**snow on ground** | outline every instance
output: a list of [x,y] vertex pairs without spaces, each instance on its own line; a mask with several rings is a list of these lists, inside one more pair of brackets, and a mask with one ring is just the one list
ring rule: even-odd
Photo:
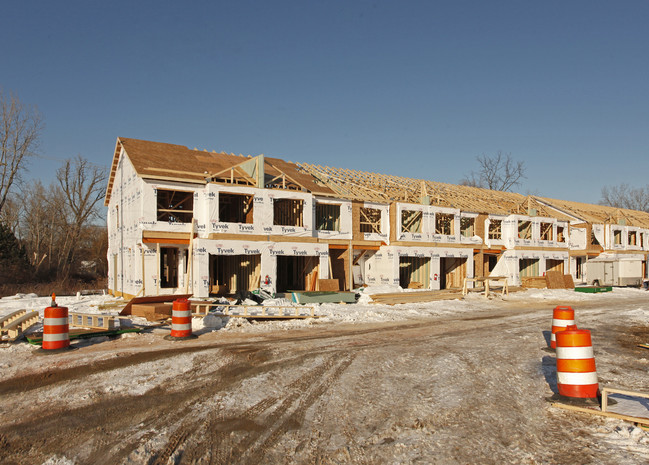
[[[571,305],[578,313],[580,304],[594,306],[599,309],[614,305],[616,322],[646,326],[649,319],[649,292],[631,288],[615,288],[612,292],[591,294],[565,290],[531,290],[516,292],[504,297],[496,296],[488,299],[478,293],[471,293],[461,300],[447,300],[390,306],[370,303],[369,294],[380,292],[394,292],[395,288],[385,289],[369,289],[356,304],[324,304],[315,306],[316,319],[278,320],[252,323],[240,318],[224,318],[211,316],[193,319],[193,329],[198,335],[213,332],[249,334],[253,336],[272,331],[313,327],[417,320],[471,313],[476,316],[490,311],[500,304],[516,305],[547,304],[549,329],[552,308],[557,305]],[[203,352],[191,352],[174,357],[173,361],[161,359],[113,370],[113,376],[107,377],[102,374],[92,374],[79,381],[71,392],[66,384],[51,388],[35,402],[45,408],[65,403],[79,406],[88,405],[101,396],[118,394],[136,397],[179,375],[179,370],[200,377],[202,369],[207,374],[217,366],[227,366],[231,360],[226,356],[205,364]],[[96,359],[100,350],[102,360],[135,353],[142,344],[155,344],[168,329],[157,328],[143,334],[126,334],[116,340],[99,339],[75,342],[76,347],[92,347],[96,352],[75,351],[75,357],[60,361],[62,369]],[[649,433],[631,424],[612,420],[603,420],[596,433],[603,443],[646,458]],[[24,343],[15,343],[0,349],[0,373],[7,377],[18,375],[21,364],[28,360],[32,371],[45,370],[52,360],[47,357],[34,357],[29,354],[37,347]],[[78,312],[116,315],[126,301],[107,295],[78,296],[57,296],[57,304]],[[437,383],[448,382],[452,384],[465,375],[467,368],[465,359],[455,353],[443,357],[426,359],[432,373],[445,373]],[[264,399],[251,394],[261,395],[264,386],[273,373],[263,373],[245,381],[239,392],[247,394],[239,400],[236,396],[216,397],[222,409],[234,408],[245,401],[253,405]],[[50,306],[50,298],[28,294],[0,298],[0,316],[22,309],[39,311],[42,317],[45,307]],[[461,399],[449,386],[435,391],[436,400],[450,408]],[[405,365],[424,362],[414,360],[415,354],[407,354],[395,362],[390,359],[376,366],[376,370],[390,373],[396,363]],[[548,381],[540,376],[539,368],[534,368],[536,376],[529,376],[522,389],[534,389],[535,384],[543,385]],[[152,450],[158,450],[164,436],[151,437],[151,443],[140,452],[145,459]],[[516,344],[536,346],[534,335],[514,335]],[[636,385],[646,385],[646,371],[635,373],[628,379]],[[583,313],[584,328],[604,313],[599,312]],[[53,456],[45,463],[53,465],[75,463],[64,457]],[[422,443],[426,442],[427,426],[423,425],[410,434],[419,434]],[[606,369],[602,373],[611,381],[615,371]],[[520,378],[522,373],[502,373],[507,378]],[[614,356],[598,348],[604,361]],[[133,323],[148,324],[144,319],[133,318]],[[379,389],[367,378],[368,389]],[[398,432],[402,441],[409,437],[405,432]],[[640,401],[640,406],[649,409],[649,402]],[[377,445],[382,445],[383,437],[376,436]],[[480,348],[468,348],[467,357],[471,359],[471,351]],[[638,360],[649,367],[645,357]],[[128,341],[138,341],[137,345],[130,346]],[[640,416],[640,410],[634,408],[633,413]],[[305,372],[313,367],[304,366]]]
[[[631,288],[614,288],[612,292],[600,293],[584,293],[563,289],[555,290],[537,289],[515,292],[503,297],[496,295],[486,299],[483,294],[469,293],[464,299],[402,304],[390,306],[371,303],[371,294],[395,292],[402,288],[391,286],[377,286],[363,290],[357,304],[314,304],[316,319],[288,320],[249,323],[237,318],[222,318],[220,322],[208,319],[209,325],[204,325],[202,319],[194,318],[193,331],[218,331],[254,332],[263,331],[270,325],[275,329],[288,329],[326,323],[361,323],[399,321],[434,316],[486,310],[493,306],[493,300],[500,300],[513,303],[534,301],[576,306],[581,302],[596,302],[617,305],[625,298],[646,295],[649,299],[649,293],[643,289]],[[69,312],[116,315],[126,303],[123,299],[105,295],[56,296],[57,305],[68,307]],[[0,299],[0,317],[17,310],[38,311],[42,318],[45,308],[51,304],[51,297],[39,297],[34,294],[19,294]],[[647,308],[633,308],[625,312],[624,316],[633,321],[647,321]],[[134,323],[144,325],[148,324],[144,318],[132,317]],[[274,298],[270,304],[287,305],[286,301],[276,303]],[[417,292],[407,289],[402,292]],[[34,330],[42,329],[37,326]]]

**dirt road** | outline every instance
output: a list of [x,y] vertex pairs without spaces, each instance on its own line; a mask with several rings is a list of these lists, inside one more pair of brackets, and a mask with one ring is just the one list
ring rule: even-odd
[[[339,326],[330,324],[305,329],[254,334],[208,333],[191,342],[167,342],[157,333],[94,344],[63,355],[38,357],[30,353],[18,354],[8,378],[0,381],[0,464],[46,463],[109,464],[343,463],[362,464],[391,463],[523,463],[600,464],[647,463],[649,458],[647,433],[627,423],[553,409],[546,400],[556,388],[554,353],[546,351],[553,301],[536,307],[497,301],[491,309],[454,317],[448,316],[406,322]],[[600,384],[646,391],[648,360],[635,343],[649,341],[649,326],[629,327],[615,317],[618,310],[583,304],[578,308],[580,325],[592,330]],[[645,304],[645,300],[625,303],[630,306]]]

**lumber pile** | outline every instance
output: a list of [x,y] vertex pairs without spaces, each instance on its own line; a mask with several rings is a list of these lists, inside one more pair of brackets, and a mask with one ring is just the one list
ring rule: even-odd
[[529,277],[523,277],[521,280],[523,288],[528,288],[541,289],[545,288],[552,289],[574,289],[575,287],[572,275],[563,273],[559,271],[546,271],[545,276]]
[[159,321],[171,318],[172,314],[172,303],[144,303],[140,304],[133,304],[131,307],[131,315],[145,318],[149,321]]
[[435,291],[405,292],[389,293],[375,294],[371,295],[372,303],[379,304],[392,305],[423,302],[446,300],[463,299],[462,293],[461,289],[450,289],[446,290]]
[[542,289],[547,287],[547,282],[545,276],[540,276],[536,277],[522,277],[522,287],[527,288]]

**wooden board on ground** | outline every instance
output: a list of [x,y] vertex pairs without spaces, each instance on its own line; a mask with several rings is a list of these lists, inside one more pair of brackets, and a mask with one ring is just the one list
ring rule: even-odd
[[131,308],[133,304],[158,303],[172,302],[177,299],[190,298],[193,294],[181,294],[177,295],[170,295],[150,296],[136,297],[130,300],[118,315],[122,316],[131,315]]
[[565,285],[563,273],[559,271],[546,271],[546,285],[548,289],[564,289]]
[[379,304],[393,305],[411,303],[436,301],[441,300],[451,300],[456,299],[463,300],[462,289],[448,289],[450,290],[430,291],[423,291],[405,292],[389,293],[375,294],[371,295],[372,303]]
[[[606,387],[602,389],[601,394],[602,398],[600,411],[594,408],[580,407],[556,402],[551,405],[564,409],[614,418],[644,425],[649,425],[649,411],[646,407],[644,400],[649,398],[649,394]],[[608,400],[609,394],[616,394],[624,397],[626,403],[630,400],[641,406],[640,414],[644,416],[630,415],[625,413],[610,411]],[[618,402],[614,408],[621,409],[623,403],[622,398],[618,398]]]
[[318,279],[318,290],[323,291],[339,291],[339,280],[337,279]]
[[[141,328],[137,327],[130,327],[126,328],[118,328],[111,330],[81,329],[71,329],[69,332],[69,340],[106,336],[115,336],[120,334],[133,332],[138,333],[143,330]],[[27,334],[25,337],[30,344],[38,345],[42,345],[42,332]]]

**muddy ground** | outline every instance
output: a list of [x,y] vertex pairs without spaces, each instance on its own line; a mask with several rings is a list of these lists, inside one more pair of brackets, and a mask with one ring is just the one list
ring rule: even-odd
[[[339,464],[415,463],[464,464],[470,463],[595,464],[649,463],[649,433],[627,422],[555,409],[546,399],[556,392],[555,354],[547,349],[553,307],[561,302],[531,303],[495,301],[489,310],[397,322],[348,325],[328,324],[308,328],[249,334],[215,331],[188,342],[166,342],[163,330],[107,341],[98,341],[61,355],[35,356],[30,348],[19,350],[3,368],[0,384],[0,463],[5,464],[169,464],[272,464],[276,463]],[[600,385],[647,392],[649,353],[635,344],[649,341],[649,324],[627,324],[620,315],[632,308],[647,306],[647,298],[638,298],[613,308],[590,302],[575,306],[579,327],[591,329]]]

